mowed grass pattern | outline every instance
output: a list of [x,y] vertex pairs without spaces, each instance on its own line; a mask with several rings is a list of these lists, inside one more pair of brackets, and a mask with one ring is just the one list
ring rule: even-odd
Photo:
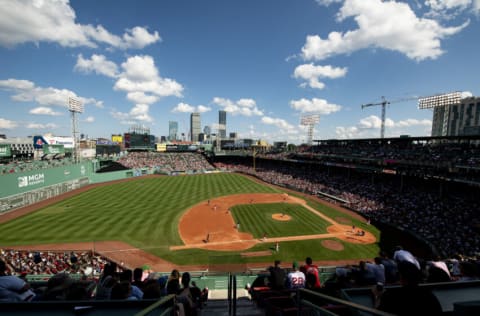
[[[273,257],[285,260],[302,260],[307,255],[313,256],[317,254],[327,259],[342,259],[365,258],[379,251],[377,245],[356,245],[345,243],[345,251],[333,252],[321,247],[320,240],[289,242],[282,243],[282,251],[271,256],[246,258],[239,251],[228,252],[191,249],[172,252],[168,246],[182,244],[178,231],[178,222],[183,213],[195,204],[217,197],[234,194],[255,193],[279,193],[283,191],[253,181],[242,175],[227,173],[189,176],[136,178],[130,181],[98,187],[30,214],[0,225],[0,247],[52,243],[89,242],[108,240],[121,240],[177,264],[230,263],[252,261],[261,262],[270,261]],[[265,231],[268,236],[281,236],[322,233],[328,224],[301,206],[285,203],[276,204],[258,204],[237,206],[232,210],[233,216],[242,222],[241,230],[248,230],[257,237],[261,237]],[[283,211],[293,217],[292,225],[271,220],[271,213]],[[247,251],[260,251],[272,249],[272,245],[267,242],[258,245]],[[328,209],[329,217],[339,216],[336,210]],[[369,226],[364,228],[378,234],[374,227]],[[315,209],[323,208],[323,204],[315,203]],[[359,228],[362,224],[356,220],[351,219]],[[341,217],[349,217],[343,213]]]
[[[255,238],[262,238],[264,234],[269,237],[281,237],[318,234],[327,233],[326,227],[332,225],[317,215],[308,210],[302,206],[297,204],[283,203],[275,203],[273,204],[251,204],[239,205],[233,208],[232,213],[236,223],[240,222],[240,231],[251,233]],[[292,217],[290,221],[280,221],[272,219],[272,215],[277,213]]]
[[232,174],[213,174],[209,175],[145,178],[96,188],[33,213],[9,222],[0,224],[0,245],[11,245],[77,242],[107,240],[119,240],[146,247],[162,247],[181,244],[177,224],[180,217],[189,207],[207,199],[231,194],[264,192],[269,193],[278,191],[250,180],[243,176]]

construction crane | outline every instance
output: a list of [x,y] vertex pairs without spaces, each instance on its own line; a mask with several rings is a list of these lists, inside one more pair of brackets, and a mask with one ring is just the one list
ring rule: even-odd
[[391,101],[387,101],[383,95],[382,97],[382,101],[377,103],[372,103],[362,104],[361,107],[363,109],[367,107],[375,106],[380,105],[382,106],[381,121],[381,126],[380,137],[383,139],[385,135],[385,129],[386,109],[386,105],[389,104],[402,102],[412,100],[416,100],[420,97],[410,97],[398,99]]

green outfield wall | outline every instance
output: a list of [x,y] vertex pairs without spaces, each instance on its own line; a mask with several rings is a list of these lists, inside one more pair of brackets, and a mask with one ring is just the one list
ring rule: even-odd
[[83,163],[60,166],[49,168],[40,168],[24,172],[20,172],[2,175],[0,177],[0,214],[5,212],[35,203],[82,187],[90,184],[90,177],[93,173],[93,166],[91,162],[81,162]]
[[145,175],[153,173],[153,169],[137,169],[100,173],[96,173],[98,166],[97,161],[86,161],[76,164],[72,164],[48,168],[44,168],[42,164],[38,164],[38,168],[29,171],[6,174],[0,176],[0,214],[15,209],[35,203],[82,187],[90,184],[106,182]]
[[83,163],[75,164],[49,168],[47,169],[38,169],[25,172],[22,172],[7,174],[0,176],[0,199],[6,197],[44,188],[53,185],[72,181],[76,179],[88,177],[92,174],[92,165],[89,161]]

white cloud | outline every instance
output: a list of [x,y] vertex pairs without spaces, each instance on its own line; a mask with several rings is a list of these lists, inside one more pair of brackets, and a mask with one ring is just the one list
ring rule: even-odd
[[273,118],[265,116],[264,115],[261,119],[261,122],[268,125],[273,125],[283,130],[293,130],[295,127],[284,120],[279,118]]
[[118,73],[118,68],[116,64],[106,59],[105,55],[99,55],[93,54],[90,59],[84,59],[81,53],[77,57],[77,62],[74,68],[77,71],[88,73],[95,72],[93,73],[104,75],[108,77],[116,77]]
[[426,16],[434,18],[439,18],[447,20],[451,20],[461,14],[467,10],[470,10],[474,13],[478,13],[478,6],[479,0],[426,0],[425,5],[430,8],[430,12],[427,13]]
[[52,123],[43,124],[39,123],[28,123],[26,126],[26,128],[31,129],[55,129],[59,127],[56,124]]
[[307,36],[306,42],[302,49],[303,58],[307,60],[322,60],[338,54],[348,54],[361,49],[370,48],[380,48],[399,52],[414,60],[435,59],[444,53],[441,47],[441,40],[447,37],[459,32],[468,25],[468,21],[458,27],[443,27],[436,20],[425,18],[419,18],[407,3],[391,1],[371,0],[346,0],[337,15],[338,22],[353,17],[359,28],[351,30],[344,33],[338,32],[330,32],[327,39],[323,39],[317,35],[311,35]]
[[128,30],[123,36],[123,45],[122,43],[123,48],[132,48],[141,49],[156,42],[161,40],[160,36],[159,36],[158,32],[150,33],[144,28],[138,26]]
[[315,0],[319,5],[328,6],[334,3],[340,3],[344,0]]
[[223,108],[223,110],[233,115],[252,116],[260,116],[264,114],[257,106],[255,100],[251,99],[243,98],[235,102],[229,99],[222,98],[218,97],[214,97],[212,102],[217,105]]
[[150,33],[147,29],[137,26],[126,30],[122,37],[112,34],[101,25],[83,25],[75,22],[76,15],[68,0],[26,0],[24,1],[2,1],[0,8],[0,45],[11,47],[21,44],[31,42],[35,43],[46,42],[56,43],[65,47],[77,47],[82,46],[95,47],[99,44],[106,44],[114,48],[125,49],[133,48],[138,49],[162,40],[157,31]]
[[182,97],[183,86],[172,79],[160,77],[158,70],[155,65],[153,58],[150,56],[144,55],[146,56],[137,56],[129,57],[126,62],[121,64],[123,71],[119,76],[119,78],[115,84],[114,89],[129,92],[140,92],[149,93],[160,97],[171,96]]
[[210,107],[202,105],[198,105],[197,108],[196,112],[203,113],[208,112],[212,110]]
[[136,104],[130,111],[129,113],[130,117],[136,120],[141,121],[151,122],[153,120],[149,114],[149,105],[145,104]]
[[193,106],[186,103],[181,102],[171,110],[171,112],[176,113],[195,113],[193,112],[204,113],[212,110],[210,109],[212,108],[203,105]]
[[39,107],[32,109],[28,112],[31,114],[40,115],[59,116],[64,114],[65,113],[57,112],[53,111],[53,109],[48,107]]
[[188,104],[184,103],[178,103],[177,106],[172,109],[172,112],[177,113],[193,113],[195,110],[196,109],[192,106]]
[[[381,119],[377,116],[373,115],[361,119],[355,126],[346,127],[340,126],[336,127],[336,134],[338,138],[355,138],[378,137],[378,131],[381,127]],[[421,132],[424,136],[426,130],[431,130],[432,121],[427,119],[420,120],[416,119],[409,119],[401,120],[396,122],[388,118],[385,121],[386,132],[390,135],[397,135],[415,133],[413,129],[420,127],[422,128]],[[405,130],[405,128],[409,128],[409,130]]]
[[472,9],[475,14],[478,15],[480,14],[480,0],[473,0],[473,5]]
[[130,125],[138,123],[138,121],[147,122],[152,122],[153,118],[149,114],[149,105],[145,104],[137,104],[128,112],[111,111],[110,113],[114,118],[118,120],[123,124]]
[[127,99],[135,103],[140,104],[138,103],[147,104],[152,104],[158,101],[159,97],[157,96],[147,94],[144,92],[138,91],[134,91],[136,92],[131,92],[127,93]]
[[[181,97],[184,87],[173,79],[161,77],[159,72],[152,57],[147,55],[137,55],[129,57],[126,61],[121,64],[121,69],[113,62],[107,59],[102,55],[94,55],[89,59],[85,59],[80,54],[77,59],[76,70],[88,73],[95,72],[95,73],[117,78],[113,88],[117,91],[124,91],[127,95],[127,99],[136,105],[128,113],[112,111],[111,115],[123,122],[135,120],[145,121],[149,122],[153,121],[152,117],[148,113],[150,106],[158,101],[162,97],[172,96]],[[133,34],[145,34],[138,30],[132,30]],[[132,114],[132,117],[126,118],[123,116]]]
[[465,9],[471,5],[472,5],[472,0],[426,0],[424,4],[434,10],[438,10],[461,9]]
[[[297,66],[294,71],[294,77],[297,79],[301,79],[306,80],[311,88],[322,89],[325,87],[325,84],[318,79],[325,78],[335,79],[345,76],[347,72],[347,68],[333,67],[331,65],[321,66],[317,66],[312,63]],[[304,86],[305,82],[301,85]]]
[[354,126],[352,127],[345,127],[339,126],[338,128],[337,126],[335,131],[338,138],[343,139],[350,139],[358,137],[358,132],[359,134],[358,128]]
[[405,119],[407,120],[402,120],[395,123],[394,124],[395,127],[403,127],[420,126],[431,127],[432,123],[432,121],[427,119],[420,120],[414,119]]
[[290,104],[292,108],[299,111],[303,113],[317,113],[323,115],[327,115],[339,111],[341,108],[341,106],[335,104],[331,104],[327,101],[323,99],[314,98],[310,100],[303,98],[299,100],[291,100]]
[[96,119],[92,116],[89,116],[83,121],[89,123],[93,123],[95,120]]
[[67,108],[67,102],[69,97],[77,99],[85,105],[91,104],[97,107],[103,107],[103,102],[92,98],[87,98],[79,96],[75,93],[67,89],[59,89],[51,87],[46,88],[38,87],[32,82],[27,80],[8,79],[6,80],[0,80],[0,89],[13,92],[11,99],[18,102],[35,102],[41,105],[48,106],[58,106]]
[[372,115],[371,116],[361,119],[358,125],[360,129],[373,129],[371,128],[379,129],[381,126],[381,120],[378,116]]
[[0,129],[12,129],[18,126],[18,123],[13,121],[2,118],[0,118]]

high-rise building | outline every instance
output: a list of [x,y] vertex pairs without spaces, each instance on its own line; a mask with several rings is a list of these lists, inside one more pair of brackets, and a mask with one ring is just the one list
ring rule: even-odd
[[174,121],[169,121],[169,133],[168,140],[171,141],[176,141],[178,136],[178,122]]
[[480,135],[480,97],[469,97],[461,99],[458,104],[448,104],[441,106],[437,106],[433,108],[432,132],[430,136],[457,136]]
[[211,135],[211,127],[207,125],[206,125],[203,130],[204,133],[207,138]]
[[195,112],[191,114],[190,121],[191,141],[194,142],[200,141],[198,137],[201,132],[201,122],[200,113],[196,112]]
[[220,110],[219,113],[219,122],[218,133],[220,137],[220,138],[225,139],[226,137],[226,111]]

